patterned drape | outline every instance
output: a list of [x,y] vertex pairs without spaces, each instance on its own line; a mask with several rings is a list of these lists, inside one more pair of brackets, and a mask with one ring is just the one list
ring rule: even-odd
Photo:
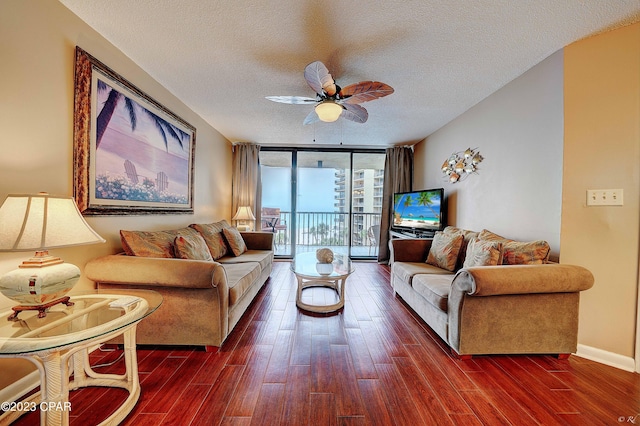
[[389,239],[389,230],[391,226],[391,220],[393,201],[393,194],[397,192],[404,192],[412,190],[413,165],[413,147],[394,147],[386,150],[381,221],[378,262],[387,264],[390,258]]
[[238,207],[243,206],[250,206],[253,213],[256,218],[256,223],[260,224],[261,196],[261,186],[259,156],[260,149],[260,145],[252,143],[236,143],[233,147],[233,167],[232,190],[232,207],[231,218],[236,214]]

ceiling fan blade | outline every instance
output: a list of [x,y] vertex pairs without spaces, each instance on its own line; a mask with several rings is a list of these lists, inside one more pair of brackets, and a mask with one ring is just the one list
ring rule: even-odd
[[316,103],[318,99],[298,96],[267,96],[266,99],[275,102],[290,104],[303,104]]
[[320,121],[320,120],[316,112],[315,111],[315,107],[306,117],[303,122],[304,125],[311,124]]
[[365,123],[368,118],[368,114],[367,110],[363,107],[359,105],[355,104],[343,104],[344,109],[341,115],[344,118],[357,123]]
[[365,81],[346,86],[340,92],[340,97],[343,98],[342,103],[345,104],[357,104],[373,100],[392,94],[394,90],[392,87],[384,83],[375,81]]
[[305,67],[304,76],[305,79],[311,88],[319,95],[323,95],[323,92],[330,96],[336,95],[336,86],[333,78],[324,64],[318,60],[309,64]]

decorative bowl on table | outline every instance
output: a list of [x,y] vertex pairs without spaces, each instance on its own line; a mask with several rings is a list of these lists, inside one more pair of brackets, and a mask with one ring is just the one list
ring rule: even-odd
[[323,276],[327,276],[331,274],[334,270],[333,264],[331,263],[317,263],[316,265],[316,269],[319,274]]

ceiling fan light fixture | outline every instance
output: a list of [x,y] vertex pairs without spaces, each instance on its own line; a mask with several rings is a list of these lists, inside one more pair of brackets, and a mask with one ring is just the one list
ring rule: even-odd
[[343,110],[342,106],[338,104],[331,100],[325,100],[319,104],[315,107],[315,111],[321,121],[326,122],[335,122],[340,116]]

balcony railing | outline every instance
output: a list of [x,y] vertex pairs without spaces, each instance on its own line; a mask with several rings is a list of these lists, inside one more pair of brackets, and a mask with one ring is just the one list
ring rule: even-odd
[[[296,216],[296,227],[295,234],[296,252],[305,252],[314,250],[320,247],[329,247],[337,251],[347,253],[351,244],[351,255],[357,257],[377,257],[378,251],[378,237],[372,227],[380,225],[381,213],[368,213],[354,212],[349,218],[349,213],[305,212],[298,212]],[[286,256],[294,254],[291,246],[292,240],[292,229],[291,212],[281,211],[279,224],[287,225],[286,229],[278,230],[275,237],[276,255]],[[352,229],[348,229],[352,223]]]

